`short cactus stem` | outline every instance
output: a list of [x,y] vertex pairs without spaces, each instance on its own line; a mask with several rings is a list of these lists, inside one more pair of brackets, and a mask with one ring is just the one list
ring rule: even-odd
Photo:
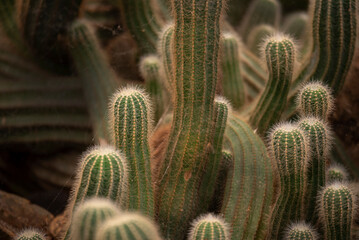
[[98,230],[96,236],[96,240],[116,240],[120,239],[135,240],[149,240],[147,239],[156,240],[162,240],[156,225],[152,221],[146,217],[137,213],[123,213],[121,216],[111,219],[105,222]]
[[46,240],[46,239],[45,235],[41,232],[37,230],[33,229],[26,229],[18,234],[14,239],[15,240]]
[[286,36],[279,36],[271,37],[267,39],[264,45],[264,51],[269,72],[269,79],[263,92],[257,104],[250,117],[249,121],[252,127],[261,135],[265,133],[272,125],[278,121],[287,104],[287,99],[292,79],[294,68],[296,50],[294,44],[290,38]]
[[210,214],[209,214],[201,216],[192,223],[192,228],[189,235],[188,240],[200,240],[204,239],[209,240],[229,240],[230,238],[229,230],[227,225],[223,219],[217,216]]
[[335,181],[341,182],[349,180],[349,175],[346,169],[341,165],[337,163],[335,163],[331,165],[330,166],[328,169],[326,174],[327,178],[327,182],[330,183],[337,182]]
[[95,240],[95,236],[96,232],[101,225],[107,220],[115,217],[120,214],[118,207],[114,203],[107,199],[94,198],[86,201],[75,209],[71,225],[71,239],[82,240]]
[[144,91],[139,88],[133,87],[126,87],[116,92],[110,102],[109,118],[112,135],[112,141],[117,149],[119,149],[125,154],[128,161],[129,176],[128,191],[126,195],[126,204],[125,209],[137,210],[151,217],[154,215],[154,199],[150,163],[149,140],[149,135],[152,130],[152,112],[149,97]]
[[290,224],[290,225],[286,231],[284,239],[287,240],[316,240],[318,239],[318,235],[315,229],[310,225],[306,223],[302,222],[297,222],[299,223],[294,223]]
[[304,209],[304,200],[306,195],[307,181],[307,174],[306,174],[309,162],[309,145],[305,134],[300,128],[293,124],[285,123],[277,126],[271,131],[269,139],[269,148],[274,162],[276,166],[279,179],[279,193],[271,216],[270,239],[280,239],[286,226],[292,221],[299,221],[302,217]]
[[299,121],[298,125],[304,132],[307,136],[308,142],[311,152],[311,158],[310,163],[307,170],[307,188],[305,200],[306,212],[305,210],[306,220],[309,222],[317,223],[318,217],[316,209],[316,201],[319,191],[325,186],[326,182],[326,162],[329,154],[329,150],[331,145],[331,132],[329,128],[325,122],[317,118],[311,117],[303,118]]
[[325,239],[330,240],[335,240],[339,239],[344,240],[351,240],[353,235],[353,229],[354,219],[356,207],[356,196],[355,194],[346,183],[336,182],[332,184],[325,187],[319,196],[318,201],[319,206],[319,210],[324,230]]
[[261,24],[251,30],[248,37],[248,41],[247,45],[253,54],[254,53],[257,57],[261,57],[261,46],[265,40],[269,37],[274,35],[276,31],[273,27],[273,26],[265,24]]
[[320,119],[327,120],[333,109],[333,98],[331,94],[331,90],[320,82],[313,82],[307,84],[303,86],[299,92],[297,100],[297,106],[299,111],[302,116],[312,116],[316,117]]

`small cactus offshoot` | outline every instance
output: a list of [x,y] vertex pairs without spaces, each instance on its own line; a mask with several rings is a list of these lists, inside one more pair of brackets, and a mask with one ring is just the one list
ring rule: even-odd
[[41,232],[37,230],[33,229],[26,229],[18,234],[14,239],[15,240],[44,240],[46,239],[45,235]]
[[201,216],[192,223],[192,228],[189,235],[189,240],[200,240],[204,239],[209,240],[228,240],[230,239],[228,227],[227,225],[222,218],[219,217],[212,214],[209,214]]
[[286,231],[284,239],[287,240],[316,240],[318,239],[318,235],[316,231],[317,230],[314,230],[312,226],[306,223],[302,222],[297,222],[299,223],[292,223],[288,228]]
[[336,181],[347,181],[349,177],[348,171],[345,168],[345,167],[337,163],[333,163],[335,164],[331,164],[327,171],[326,176],[327,174],[327,181],[328,183],[332,183]]

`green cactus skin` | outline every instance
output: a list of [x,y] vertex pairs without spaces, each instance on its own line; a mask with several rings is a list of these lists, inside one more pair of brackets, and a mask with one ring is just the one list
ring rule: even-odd
[[337,182],[325,187],[318,198],[319,210],[324,230],[325,239],[330,240],[348,240],[352,239],[353,231],[354,219],[356,207],[356,196],[347,184],[338,182]]
[[109,116],[112,135],[112,141],[116,148],[125,153],[129,163],[129,183],[126,198],[127,205],[125,209],[137,210],[151,217],[154,217],[154,197],[150,164],[150,156],[148,139],[152,129],[152,113],[149,98],[145,92],[138,88],[132,87],[127,87],[117,92],[113,97],[110,103],[110,107]]
[[333,163],[335,164],[331,164],[327,171],[326,175],[327,177],[327,183],[341,182],[349,180],[349,175],[346,169],[341,165],[337,163]]
[[311,158],[310,163],[307,170],[307,187],[305,201],[306,210],[305,208],[306,221],[316,223],[318,219],[316,208],[316,201],[319,191],[325,186],[326,182],[326,162],[329,154],[331,143],[331,132],[329,128],[325,122],[317,118],[309,117],[300,119],[298,124],[299,128],[303,130],[307,137],[311,153]]
[[271,25],[266,24],[262,24],[257,26],[251,30],[248,37],[248,41],[247,45],[250,50],[254,54],[258,57],[261,57],[262,52],[261,51],[261,46],[265,40],[269,37],[274,35],[276,31]]
[[[158,53],[162,61],[163,68],[165,77],[165,85],[167,90],[170,94],[172,98],[174,85],[172,64],[173,64],[172,48],[173,36],[174,29],[173,25],[168,25],[163,30],[161,35],[158,49]],[[173,103],[173,99],[170,100],[172,100]]]
[[106,221],[120,215],[120,211],[115,204],[107,199],[98,198],[94,198],[86,201],[75,209],[71,226],[71,239],[76,240],[95,240],[95,235],[98,228]]
[[37,230],[33,229],[26,229],[17,235],[14,239],[15,240],[44,240],[46,239],[45,235],[41,232]]
[[117,79],[115,74],[107,61],[104,53],[101,49],[93,30],[87,21],[83,20],[76,20],[72,25],[70,31],[71,47],[72,45],[71,51],[77,71],[79,74],[83,82],[85,92],[85,96],[87,100],[90,114],[94,128],[95,139],[99,142],[105,141],[109,141],[108,125],[104,120],[107,115],[108,101],[109,99],[121,83],[119,79]]
[[120,0],[119,2],[120,4],[121,14],[126,25],[128,29],[131,33],[137,42],[140,49],[143,54],[155,53],[159,36],[160,31],[164,24],[159,13],[157,12],[158,6],[157,7],[158,2],[151,0],[134,0],[130,1],[126,0]]
[[[120,152],[109,146],[97,146],[90,149],[83,155],[77,172],[76,179],[66,212],[68,213],[70,219],[72,219],[72,214],[75,208],[91,197],[103,197],[111,200],[118,205],[125,205],[128,180],[128,171],[127,166],[128,164],[125,156]],[[70,222],[69,221],[65,235],[65,239],[69,239],[70,235],[69,226]]]
[[284,239],[287,240],[316,240],[318,239],[318,235],[316,231],[313,228],[313,227],[308,224],[303,222],[298,222],[300,223],[294,223],[290,225],[286,231]]
[[207,214],[200,217],[193,222],[192,225],[188,239],[189,240],[200,240],[204,239],[209,240],[229,240],[230,238],[227,224],[225,223],[223,219],[217,216],[211,214]]
[[145,87],[147,91],[150,95],[151,99],[155,106],[155,110],[154,117],[156,123],[159,120],[164,112],[166,107],[166,98],[165,94],[166,94],[165,90],[162,85],[162,82],[164,82],[160,73],[161,69],[160,59],[155,55],[147,55],[142,58],[140,62],[140,72],[142,76],[145,81]]
[[268,227],[268,217],[273,199],[273,188],[274,182],[272,164],[271,160],[268,156],[266,148],[263,141],[259,137],[250,127],[236,116],[231,115],[228,120],[225,135],[224,148],[232,152],[233,158],[230,164],[225,190],[221,212],[225,220],[229,225],[232,239],[264,239]]
[[201,208],[206,212],[208,211],[213,199],[216,188],[221,170],[222,160],[222,152],[223,138],[227,122],[228,115],[231,111],[231,107],[228,101],[222,97],[216,97],[215,102],[215,112],[216,118],[214,122],[214,125],[211,139],[213,139],[210,144],[212,145],[212,151],[210,151],[206,165],[204,174],[201,181],[201,185],[199,191],[200,200],[201,204]]
[[304,198],[306,194],[307,177],[306,174],[309,162],[309,145],[304,132],[298,126],[288,123],[283,123],[274,128],[270,134],[269,141],[269,148],[273,159],[276,165],[279,182],[279,193],[271,216],[269,232],[270,239],[280,239],[283,233],[284,228],[288,225],[290,221],[297,221],[301,219],[304,211]]
[[333,109],[333,98],[330,89],[324,85],[319,82],[313,82],[303,86],[299,92],[297,100],[298,110],[302,116],[313,116],[325,120],[327,120]]
[[244,42],[247,43],[248,38],[250,31],[260,24],[267,24],[272,26],[276,29],[280,28],[279,27],[281,16],[281,6],[279,0],[257,0],[253,1],[251,5],[247,11],[244,17],[241,25],[239,29],[240,30],[240,34],[243,38]]
[[245,88],[243,78],[241,75],[240,52],[240,43],[238,37],[233,34],[229,33],[223,34],[221,43],[222,47],[222,72],[223,74],[222,79],[223,93],[230,101],[234,109],[239,109],[244,105],[245,101]]
[[212,123],[214,119],[214,100],[217,81],[218,67],[218,59],[220,40],[220,21],[224,4],[224,0],[193,0],[171,0],[175,23],[173,37],[173,64],[175,70],[174,75],[174,117],[166,151],[161,165],[159,169],[159,178],[156,182],[157,186],[156,197],[156,208],[159,224],[166,238],[181,239],[188,227],[188,222],[197,215],[199,210],[196,194],[199,186],[205,160],[209,146],[210,136],[212,129]]
[[288,34],[298,41],[306,41],[306,37],[308,32],[308,28],[309,18],[307,13],[305,12],[296,12],[287,16],[285,20],[284,21],[282,28],[284,33]]
[[120,216],[116,218],[107,221],[101,226],[96,235],[96,240],[116,240],[120,239],[133,240],[162,240],[156,225],[149,219],[140,214],[134,213],[125,213]]
[[287,97],[290,87],[294,69],[295,57],[296,52],[294,44],[290,38],[286,36],[276,36],[268,38],[264,45],[264,51],[269,72],[269,79],[263,92],[253,112],[250,117],[249,122],[253,128],[257,129],[258,133],[262,135],[275,123],[278,121],[287,104]]

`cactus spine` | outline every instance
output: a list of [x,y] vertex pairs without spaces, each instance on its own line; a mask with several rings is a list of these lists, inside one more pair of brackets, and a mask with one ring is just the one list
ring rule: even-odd
[[112,135],[112,140],[115,146],[123,152],[128,160],[129,174],[129,182],[126,200],[127,204],[126,209],[131,209],[138,210],[152,218],[154,215],[154,198],[150,165],[150,156],[148,139],[152,129],[152,112],[148,96],[140,88],[128,87],[117,92],[113,97],[110,104],[110,113],[109,117]]
[[139,214],[133,213],[124,213],[123,215],[107,221],[101,226],[96,235],[96,240],[115,240],[119,239],[136,240],[160,240],[162,239],[157,228],[153,222],[149,219]]
[[36,230],[31,229],[27,229],[18,234],[14,239],[17,240],[45,240],[46,238],[44,234]]
[[198,212],[198,200],[194,197],[200,184],[200,179],[209,141],[214,113],[214,99],[217,80],[218,66],[217,66],[220,38],[220,21],[225,0],[211,0],[207,1],[201,0],[171,0],[175,23],[173,37],[173,66],[175,66],[174,79],[174,113],[173,122],[167,148],[162,165],[159,170],[159,177],[157,181],[156,208],[160,225],[165,236],[173,239],[183,237],[189,221],[195,217]]
[[238,109],[245,104],[245,93],[243,77],[241,75],[240,52],[240,44],[239,40],[235,34],[227,33],[223,34],[222,41],[222,69],[223,75],[222,79],[223,93],[231,102],[234,108]]
[[264,134],[274,123],[278,121],[286,105],[292,78],[296,51],[292,40],[285,36],[278,36],[274,37],[270,37],[263,46],[269,72],[269,79],[263,92],[251,116],[249,121],[253,128],[257,129],[260,134]]
[[347,171],[342,165],[335,163],[330,166],[327,171],[327,181],[328,183],[332,183],[337,182],[335,181],[341,182],[349,180],[349,175]]
[[299,223],[292,223],[286,231],[284,239],[287,240],[316,240],[318,239],[318,235],[316,231],[313,228],[313,227],[308,224],[303,222],[299,222]]
[[229,240],[230,238],[227,224],[221,218],[211,214],[207,214],[207,215],[202,216],[195,220],[192,224],[192,228],[189,235],[189,240],[199,240],[203,239],[210,240]]
[[292,221],[297,221],[301,219],[304,209],[304,199],[306,192],[307,176],[306,172],[308,167],[309,157],[309,151],[308,142],[302,130],[296,126],[288,123],[287,123],[276,126],[272,131],[270,135],[269,148],[277,169],[279,177],[279,194],[274,207],[271,218],[271,222],[270,235],[271,239],[279,239],[282,234],[285,227]]
[[110,201],[107,199],[95,198],[86,201],[82,204],[77,207],[74,213],[73,219],[71,225],[71,239],[82,240],[95,240],[95,236],[96,232],[101,225],[106,221],[119,215],[120,213],[119,209]]
[[352,239],[353,231],[353,226],[356,204],[356,200],[355,193],[344,183],[335,182],[335,183],[325,187],[320,195],[318,203],[319,205],[319,210],[323,226],[324,224],[324,231],[325,239],[330,240],[335,240],[339,239],[344,240],[348,240]]

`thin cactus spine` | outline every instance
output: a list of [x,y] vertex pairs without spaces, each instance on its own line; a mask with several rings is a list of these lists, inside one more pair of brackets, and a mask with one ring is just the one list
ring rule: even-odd
[[189,240],[198,240],[202,239],[211,240],[229,240],[230,238],[229,230],[227,225],[223,219],[218,216],[211,214],[207,214],[198,218],[192,223],[192,227],[189,234]]
[[286,230],[284,239],[287,240],[317,240],[318,238],[318,234],[314,228],[310,225],[304,222],[297,222],[299,223],[294,223],[290,224],[290,225],[287,230]]

